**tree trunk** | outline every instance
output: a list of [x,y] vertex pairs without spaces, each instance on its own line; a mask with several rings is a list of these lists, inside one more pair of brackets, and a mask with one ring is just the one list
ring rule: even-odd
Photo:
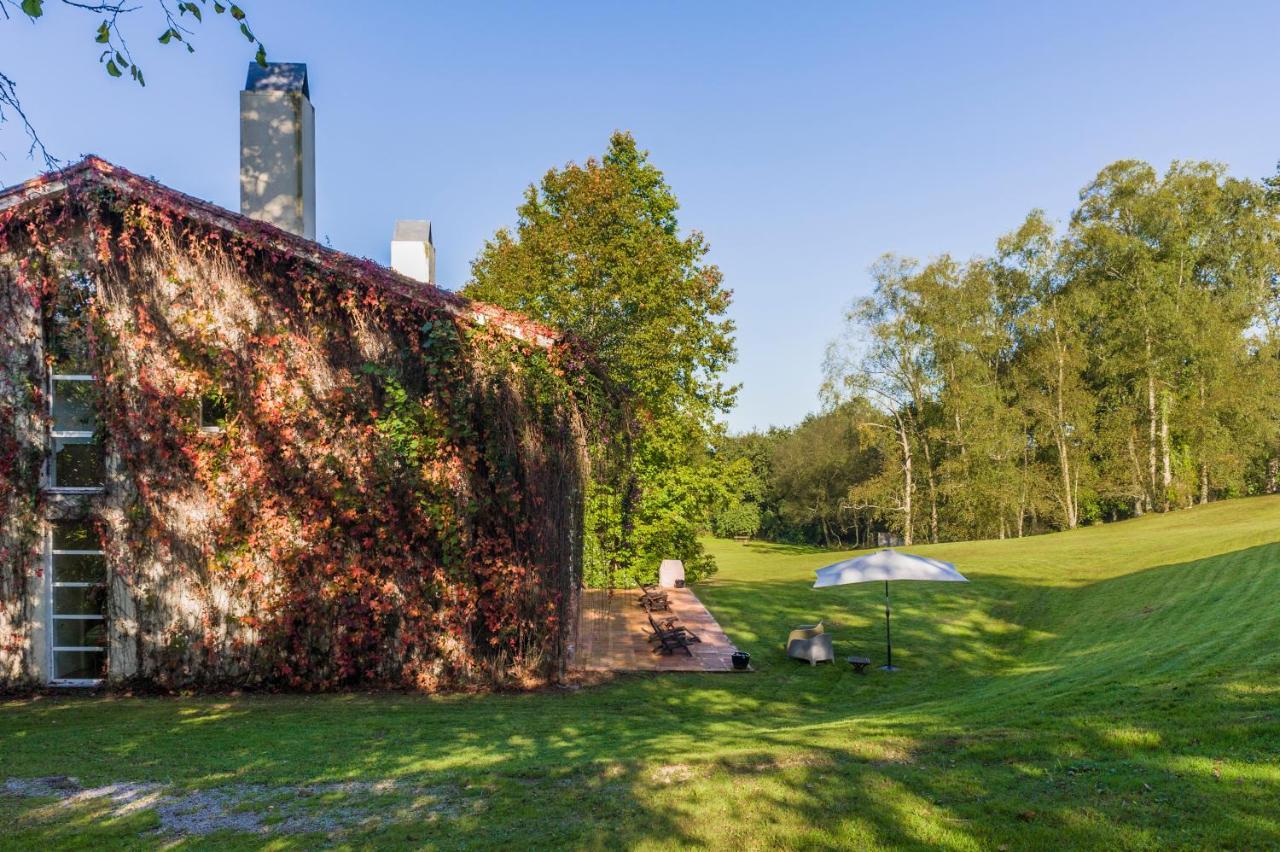
[[[1157,493],[1158,473],[1158,418],[1154,374],[1148,370],[1147,379],[1148,461],[1147,501],[1150,506],[1158,505]],[[1151,348],[1148,343],[1148,353]]]
[[1076,528],[1078,521],[1078,517],[1072,488],[1071,467],[1068,447],[1065,440],[1061,434],[1055,434],[1055,441],[1057,445],[1063,494],[1062,502],[1065,509],[1068,530]]
[[1172,484],[1169,432],[1169,393],[1166,389],[1161,395],[1160,416],[1160,445],[1162,461],[1162,487],[1160,502],[1163,510],[1167,510],[1169,506],[1169,496]]
[[1150,503],[1149,490],[1143,487],[1141,466],[1138,460],[1137,443],[1137,429],[1135,424],[1131,428],[1128,440],[1128,447],[1131,465],[1131,474],[1134,478],[1133,483],[1135,490],[1139,492],[1134,495],[1136,516],[1141,516],[1145,509],[1150,510]]
[[1063,504],[1066,512],[1068,529],[1076,528],[1078,521],[1078,512],[1072,485],[1070,457],[1066,431],[1065,401],[1063,395],[1066,375],[1065,356],[1058,329],[1055,323],[1054,330],[1055,347],[1057,366],[1057,381],[1055,390],[1056,418],[1053,431],[1059,457],[1060,472],[1063,489]]
[[1079,472],[1077,468],[1072,482],[1071,489],[1072,504],[1076,511],[1076,517],[1077,525],[1079,522]]
[[939,541],[939,527],[936,478],[927,439],[921,439],[922,447],[925,457],[930,506],[930,540],[933,544]]
[[902,464],[903,476],[903,494],[902,505],[904,516],[904,531],[903,536],[904,546],[910,546],[912,542],[913,516],[913,462],[910,444],[910,437],[901,416],[895,413],[895,417],[900,444],[903,456]]
[[1024,435],[1023,448],[1022,478],[1019,493],[1019,499],[1016,526],[1016,534],[1019,539],[1024,535],[1024,524],[1028,494],[1029,451],[1027,441]]
[[1202,463],[1200,474],[1200,496],[1199,501],[1201,505],[1206,504],[1209,500],[1209,482],[1208,467],[1206,463]]

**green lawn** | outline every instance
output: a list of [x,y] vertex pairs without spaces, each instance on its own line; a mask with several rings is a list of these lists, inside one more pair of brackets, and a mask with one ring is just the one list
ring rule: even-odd
[[[722,570],[697,590],[736,643],[753,653],[756,674],[625,676],[600,686],[526,694],[437,697],[375,695],[16,700],[0,703],[0,827],[0,846],[23,848],[68,844],[314,847],[318,845],[549,848],[833,848],[920,847],[958,849],[1280,847],[1280,497],[1241,500],[1052,536],[912,548],[956,563],[971,584],[900,584],[895,587],[895,674],[856,675],[840,666],[811,667],[785,659],[780,647],[789,626],[822,618],[835,627],[837,654],[884,655],[879,586],[812,591],[812,571],[841,555],[777,545],[710,542]],[[83,785],[158,781],[169,796],[204,792],[216,807],[257,815],[272,832],[165,836],[158,808],[93,799],[77,804],[4,792],[3,782],[69,774]],[[299,814],[337,814],[332,833],[296,834]]]

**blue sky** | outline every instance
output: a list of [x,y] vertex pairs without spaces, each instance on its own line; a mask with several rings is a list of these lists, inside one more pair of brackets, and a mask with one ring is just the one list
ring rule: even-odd
[[[681,197],[683,225],[704,231],[735,298],[740,358],[730,378],[744,385],[732,428],[792,424],[816,408],[822,354],[850,301],[868,291],[867,267],[882,253],[970,256],[986,252],[1034,206],[1065,220],[1082,185],[1115,158],[1137,157],[1163,168],[1173,159],[1217,159],[1242,176],[1269,176],[1280,158],[1280,112],[1276,105],[1280,7],[1270,3],[687,3],[358,3],[244,0],[251,20],[274,60],[308,62],[317,120],[318,234],[336,248],[386,263],[395,218],[432,218],[442,284],[460,287],[484,238],[512,219],[523,188],[551,166],[599,153],[614,128],[631,129]],[[88,151],[234,210],[238,204],[238,97],[251,51],[225,19],[205,23],[192,56],[154,43],[162,23],[145,10],[129,26],[149,84],[145,91],[102,74],[92,39],[97,20],[49,0],[46,19],[0,21],[0,69],[16,79],[29,113],[55,154],[71,160]],[[18,127],[0,124],[0,184],[14,183],[36,172]]]

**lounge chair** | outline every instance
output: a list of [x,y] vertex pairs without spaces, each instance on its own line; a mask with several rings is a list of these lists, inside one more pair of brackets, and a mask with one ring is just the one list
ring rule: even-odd
[[678,624],[678,618],[674,617],[665,618],[659,621],[654,619],[653,615],[649,612],[648,617],[653,632],[647,635],[650,642],[659,641],[659,636],[664,633],[680,633],[687,637],[691,643],[697,643],[701,641],[699,637],[683,625]]
[[669,616],[655,621],[651,613],[649,614],[651,625],[654,625],[655,633],[650,635],[650,641],[655,641],[655,635],[658,630],[671,631],[669,630],[683,629],[683,626],[678,623],[679,619],[675,616]]
[[655,594],[645,592],[640,595],[638,599],[637,604],[650,612],[655,611],[670,611],[670,603],[669,599],[665,593]]
[[661,630],[650,614],[650,623],[654,628],[653,638],[658,644],[653,653],[672,654],[677,649],[683,649],[689,657],[693,656],[689,646],[694,643],[700,641],[698,637],[682,627],[671,630]]
[[814,625],[801,626],[791,631],[788,638],[786,650],[788,657],[809,661],[812,666],[822,661],[835,661],[831,637],[824,632],[824,625],[820,622]]

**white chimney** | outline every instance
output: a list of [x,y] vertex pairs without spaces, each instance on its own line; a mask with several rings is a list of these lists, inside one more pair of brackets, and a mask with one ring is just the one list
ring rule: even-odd
[[421,282],[434,285],[436,281],[436,254],[432,239],[431,224],[426,220],[398,220],[395,225],[391,248],[391,268],[398,273]]
[[315,240],[315,157],[314,108],[310,102],[306,65],[302,63],[269,63],[266,67],[250,62],[245,88],[240,94],[241,168],[241,212],[246,216],[270,223],[311,240]]

